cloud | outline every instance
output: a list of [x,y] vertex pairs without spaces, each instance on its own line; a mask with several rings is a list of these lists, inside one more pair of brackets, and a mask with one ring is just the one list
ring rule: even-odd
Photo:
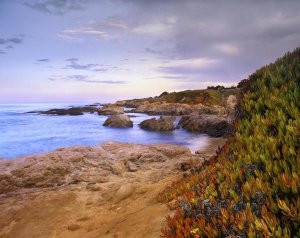
[[51,14],[58,15],[63,15],[70,11],[77,10],[81,10],[85,9],[86,5],[85,4],[89,1],[75,0],[32,0],[28,1],[24,2],[24,5],[33,9]]
[[165,63],[161,66],[158,68],[160,72],[171,74],[181,75],[188,74],[196,74],[201,73],[212,67],[216,66],[219,62],[217,59],[201,58],[196,58],[194,59],[185,59],[171,60]]
[[230,55],[237,55],[239,53],[239,49],[233,45],[232,44],[220,43],[222,44],[217,44],[212,47],[219,51],[225,54]]
[[[14,49],[14,45],[21,45],[19,44],[23,43],[23,37],[25,36],[21,35],[17,37],[4,38],[0,38],[0,46],[2,45],[5,49],[9,50]],[[0,50],[0,54],[5,54],[8,52],[6,51]]]
[[9,44],[21,44],[23,41],[23,37],[14,37],[10,38],[5,38],[7,39],[3,38],[0,38],[0,45]]
[[106,18],[106,19],[99,22],[94,22],[97,26],[107,28],[113,28],[125,30],[129,29],[129,26],[127,22],[123,19],[115,17],[108,17],[110,18]]
[[49,78],[50,81],[66,81],[83,82],[88,83],[105,84],[123,84],[127,83],[126,81],[116,80],[98,80],[93,77],[95,76],[79,75],[71,75],[67,76],[54,76]]
[[145,48],[145,52],[150,53],[156,55],[163,55],[163,52],[156,50],[155,50],[151,48]]
[[77,58],[70,58],[65,61],[67,61],[71,63],[67,65],[66,64],[65,69],[83,70],[99,72],[106,72],[107,70],[107,68],[98,68],[104,66],[100,64],[91,64],[93,63],[87,64],[80,64],[78,63],[79,59]]
[[71,36],[66,34],[60,33],[58,33],[57,36],[61,39],[65,41],[78,43],[83,41],[82,40],[82,39],[78,37]]
[[70,34],[73,35],[71,34],[77,35],[75,34],[89,35],[93,35],[97,37],[98,38],[102,39],[106,39],[108,38],[108,34],[106,32],[102,31],[89,27],[90,28],[86,27],[88,28],[69,29],[65,30],[61,33],[66,35]]
[[170,29],[170,24],[165,24],[157,22],[158,23],[153,23],[142,25],[139,26],[132,29],[133,32],[137,34],[141,34],[158,35],[165,35],[169,33]]
[[58,36],[63,39],[67,41],[79,42],[83,41],[84,37],[93,37],[99,40],[107,40],[120,41],[124,39],[126,34],[128,36],[132,30],[128,22],[121,18],[117,17],[110,17],[97,21],[88,21],[84,26],[70,29],[66,29],[59,33]]
[[38,59],[37,62],[42,63],[46,63],[50,62],[50,59],[46,58],[41,58],[43,59]]

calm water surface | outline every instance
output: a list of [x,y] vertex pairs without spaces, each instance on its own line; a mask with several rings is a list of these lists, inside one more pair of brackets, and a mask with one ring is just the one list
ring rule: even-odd
[[28,114],[24,112],[35,110],[43,110],[55,108],[61,108],[70,106],[70,104],[0,104],[0,157],[8,159],[26,155],[47,152],[62,147],[78,145],[97,145],[109,141],[114,141],[145,144],[156,143],[167,143],[188,146],[192,152],[207,145],[209,141],[208,135],[187,132],[183,130],[177,130],[170,132],[151,132],[140,129],[138,125],[141,121],[154,117],[143,114],[128,113],[136,117],[131,118],[134,124],[133,128],[124,129],[103,127],[102,125],[108,116],[100,116],[96,114],[85,114],[81,116],[62,116],[48,115]]

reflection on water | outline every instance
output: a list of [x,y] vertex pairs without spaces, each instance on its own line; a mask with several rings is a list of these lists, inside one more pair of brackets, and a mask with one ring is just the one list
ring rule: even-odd
[[34,110],[44,110],[52,108],[62,108],[70,105],[62,104],[26,104],[24,105],[0,105],[0,157],[5,158],[12,158],[32,154],[46,152],[62,147],[78,145],[96,145],[108,141],[117,141],[131,143],[149,144],[152,143],[167,143],[188,146],[192,152],[208,144],[209,137],[205,135],[196,133],[190,133],[183,130],[177,130],[170,132],[158,132],[146,131],[139,128],[138,124],[144,120],[153,117],[143,114],[139,114],[129,113],[129,115],[136,116],[131,118],[134,124],[133,128],[108,128],[102,126],[107,116],[100,116],[96,114],[86,114],[82,116],[61,116],[47,115],[27,114],[23,112]]

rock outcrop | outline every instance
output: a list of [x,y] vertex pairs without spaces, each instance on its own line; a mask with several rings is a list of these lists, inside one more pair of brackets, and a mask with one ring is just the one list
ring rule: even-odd
[[124,109],[121,107],[114,104],[106,104],[108,105],[104,105],[101,109],[98,110],[98,114],[101,115],[113,115],[122,114],[124,113]]
[[128,170],[135,170],[138,164],[148,165],[154,162],[164,162],[167,160],[187,155],[191,155],[189,149],[180,146],[172,145],[140,145],[117,143],[106,143],[101,146],[89,147],[80,146],[68,148],[62,148],[46,154],[25,157],[13,160],[0,160],[0,194],[23,188],[41,188],[54,187],[82,182],[97,183],[102,183],[107,181],[109,175],[116,175],[121,176],[126,170],[125,163],[130,161],[127,165]]
[[189,105],[185,104],[177,103],[159,103],[161,102],[153,103],[147,103],[146,101],[146,103],[139,105],[136,109],[132,110],[132,112],[141,113],[145,113],[151,115],[172,115],[176,116],[179,115],[183,115],[191,113],[193,111],[193,107]]
[[176,117],[172,116],[170,117],[161,117],[158,119],[154,118],[148,119],[140,123],[139,125],[142,129],[156,131],[170,131],[175,129],[174,124]]
[[106,119],[106,120],[103,125],[104,126],[110,127],[123,128],[133,127],[133,122],[131,121],[129,116],[125,115],[114,115]]
[[73,116],[82,115],[85,113],[91,113],[98,112],[99,109],[95,106],[86,106],[82,107],[74,107],[62,109],[52,109],[44,111],[31,111],[26,113],[34,113],[52,115],[71,115]]
[[164,188],[188,173],[186,169],[198,167],[204,161],[199,157],[191,154],[187,148],[181,146],[160,144],[150,145],[139,145],[119,143],[107,143],[98,146],[90,147],[80,146],[60,149],[46,154],[36,155],[10,160],[0,160],[0,237],[6,238],[25,237],[41,237],[45,238],[62,237],[108,238],[115,237],[160,237],[161,229],[169,212],[164,204],[160,204],[157,200],[157,196]]
[[183,116],[179,122],[178,126],[189,131],[196,132],[205,133],[213,137],[216,137],[227,136],[231,134],[233,129],[232,121],[227,117],[222,117],[217,115],[203,114],[199,114],[196,113],[192,114]]

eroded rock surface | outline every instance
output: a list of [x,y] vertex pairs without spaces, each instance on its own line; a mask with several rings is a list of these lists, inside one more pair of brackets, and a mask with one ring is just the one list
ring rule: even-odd
[[203,161],[199,157],[192,155],[188,149],[180,146],[159,144],[147,145],[138,145],[112,142],[93,147],[79,146],[59,149],[53,152],[10,160],[0,160],[0,238],[32,237],[57,238],[69,237],[73,238],[118,237],[159,237],[161,228],[165,221],[165,217],[169,212],[165,205],[156,201],[157,194],[173,181],[182,176],[184,169],[199,165]]
[[205,133],[211,136],[216,137],[227,136],[231,134],[233,129],[232,121],[230,121],[228,117],[223,117],[215,115],[203,114],[191,114],[189,115],[183,116],[179,122],[179,126],[189,131]]
[[115,115],[122,114],[124,113],[124,109],[121,107],[114,104],[106,104],[108,105],[104,105],[101,109],[98,110],[98,114],[101,115]]
[[156,131],[170,131],[175,129],[174,124],[176,117],[171,116],[173,117],[160,117],[159,119],[153,118],[145,120],[138,125],[142,128],[142,129]]
[[110,127],[123,128],[133,127],[133,122],[131,121],[129,116],[125,115],[114,115],[106,119],[106,120],[103,125],[104,126]]

